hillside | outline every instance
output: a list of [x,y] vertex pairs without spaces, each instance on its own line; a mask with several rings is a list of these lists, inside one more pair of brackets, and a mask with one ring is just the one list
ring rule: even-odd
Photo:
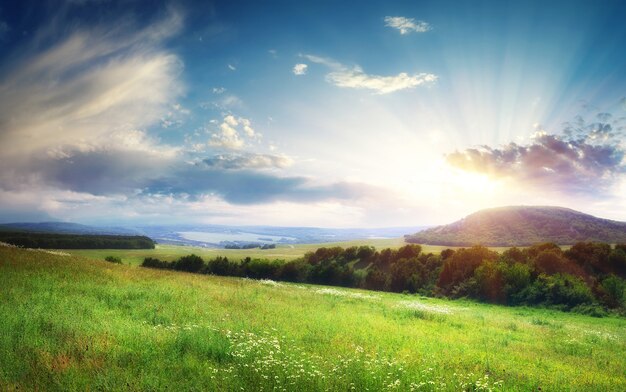
[[0,241],[6,243],[27,248],[56,249],[155,249],[155,242],[147,236],[100,235],[65,234],[22,231],[14,232],[10,231],[0,231]]
[[610,243],[626,243],[626,223],[599,218],[569,209],[557,207],[531,206],[516,206],[488,209],[479,211],[451,224],[435,227],[405,237],[406,242],[435,245],[454,246],[470,246],[476,244],[481,244],[487,246],[524,246],[544,242],[552,242],[562,245],[567,245],[582,241],[594,241]]
[[626,326],[624,318],[595,318],[541,309],[522,309],[397,294],[180,273],[125,266],[52,252],[0,247],[0,390],[265,390],[310,391],[343,390],[375,391],[398,390],[580,390],[624,391],[626,387]]
[[67,234],[100,235],[136,235],[141,233],[136,230],[117,227],[99,227],[80,224],[69,222],[16,222],[14,223],[8,223],[0,224],[0,232],[4,231],[21,232],[31,232],[46,233]]

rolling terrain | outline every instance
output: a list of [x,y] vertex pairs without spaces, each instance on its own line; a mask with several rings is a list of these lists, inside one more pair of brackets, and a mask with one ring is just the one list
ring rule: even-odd
[[83,390],[87,389],[132,390],[280,390],[450,390],[586,390],[623,391],[626,387],[626,320],[614,317],[600,319],[548,310],[483,305],[467,301],[450,301],[407,295],[188,274],[118,265],[55,252],[0,247],[0,363],[0,390]]
[[489,209],[479,211],[453,223],[424,230],[417,233],[405,236],[406,241],[412,243],[447,246],[469,246],[477,244],[488,246],[526,246],[543,242],[551,242],[561,245],[570,245],[580,241],[592,241],[610,243],[626,243],[626,222],[620,222],[596,217],[569,209],[558,207],[522,206]]

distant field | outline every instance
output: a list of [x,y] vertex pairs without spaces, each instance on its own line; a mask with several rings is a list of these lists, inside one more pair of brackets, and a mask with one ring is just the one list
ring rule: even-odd
[[[98,259],[103,259],[107,256],[117,256],[121,258],[124,264],[139,265],[145,257],[152,257],[164,260],[171,261],[185,255],[193,253],[207,259],[219,256],[225,256],[233,260],[239,260],[246,257],[284,260],[288,261],[301,257],[306,253],[322,247],[330,247],[337,246],[344,247],[367,245],[373,246],[380,250],[386,248],[397,248],[406,244],[401,237],[390,239],[368,239],[340,242],[309,244],[279,245],[274,249],[261,250],[257,248],[244,250],[236,249],[206,248],[200,247],[157,244],[155,249],[133,250],[106,249],[66,250],[73,254]],[[422,245],[424,253],[438,253],[450,247],[427,245]],[[507,248],[490,248],[500,252]]]
[[355,390],[360,391],[411,390],[620,391],[626,390],[626,319],[613,317],[600,319],[548,310],[492,306],[469,302],[421,298],[417,296],[227,278],[136,268],[79,257],[0,247],[0,390],[285,390],[292,391]]

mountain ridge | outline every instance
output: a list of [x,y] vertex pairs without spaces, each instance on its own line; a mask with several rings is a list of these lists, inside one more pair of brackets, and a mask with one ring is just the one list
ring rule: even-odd
[[613,243],[626,242],[626,223],[597,217],[564,207],[552,206],[508,206],[487,209],[478,211],[450,224],[438,226],[405,236],[406,242],[432,245],[455,246],[470,246],[478,244],[489,246],[526,246],[542,242],[552,242],[562,245],[569,245],[582,241],[591,241]]

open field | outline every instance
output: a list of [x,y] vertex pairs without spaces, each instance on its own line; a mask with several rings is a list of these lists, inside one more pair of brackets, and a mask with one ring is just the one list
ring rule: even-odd
[[626,319],[613,317],[600,319],[540,309],[512,308],[405,295],[217,277],[135,268],[77,257],[0,246],[0,390],[74,390],[78,389],[141,390],[451,390],[529,390],[626,391]]
[[[167,245],[157,244],[155,249],[128,250],[120,249],[102,249],[64,250],[72,254],[97,259],[103,259],[107,256],[116,256],[121,258],[124,264],[139,265],[145,257],[152,257],[168,261],[172,261],[180,257],[194,253],[206,259],[214,258],[218,256],[225,256],[232,260],[240,260],[246,257],[287,261],[302,257],[305,253],[314,251],[321,247],[332,247],[337,246],[344,247],[368,245],[373,246],[380,250],[386,248],[398,248],[406,244],[402,237],[390,239],[368,239],[348,241],[311,244],[279,245],[274,249],[260,250],[259,248],[253,249],[234,249],[208,248],[189,246]],[[438,253],[445,249],[454,247],[427,245],[421,245],[424,253]],[[489,248],[499,251],[507,248]]]

